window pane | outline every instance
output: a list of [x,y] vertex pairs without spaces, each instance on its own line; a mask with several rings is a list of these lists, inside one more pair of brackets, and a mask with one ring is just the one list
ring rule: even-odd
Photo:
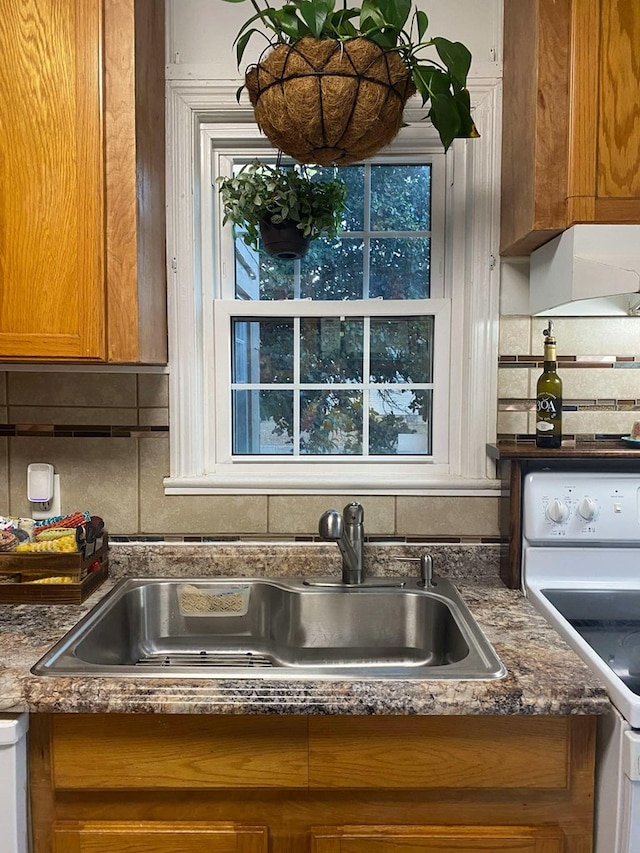
[[312,173],[312,179],[327,180],[337,176],[347,185],[347,208],[343,216],[342,227],[343,231],[363,231],[364,227],[363,213],[364,209],[364,165],[341,167],[337,169],[333,167],[307,167],[307,174]]
[[300,295],[301,299],[326,300],[340,300],[361,299],[363,295],[363,243],[361,239],[335,239],[337,240],[318,239],[311,242],[309,252],[300,262],[301,281],[300,286]]
[[370,325],[370,381],[380,383],[428,383],[432,382],[433,362],[433,341],[434,319],[432,315],[423,317],[371,318]]
[[371,231],[430,231],[430,203],[431,165],[371,166]]
[[430,294],[429,280],[430,268],[430,238],[425,237],[419,238],[390,237],[370,239],[370,271],[369,294],[370,298],[396,299],[417,299],[428,298]]
[[290,261],[278,260],[263,253],[259,253],[244,244],[241,236],[237,234],[235,240],[235,298],[245,300],[267,300],[290,299],[294,297],[294,264]]
[[237,383],[270,383],[293,382],[293,320],[287,318],[268,320],[244,320],[233,318],[232,323],[233,349],[233,369],[232,382]]
[[295,281],[294,270],[294,265],[291,261],[279,260],[262,252],[259,255],[259,293],[258,298],[262,300],[276,300],[293,298]]
[[300,432],[300,454],[362,455],[362,391],[343,391],[311,391],[301,392]]
[[421,391],[381,389],[370,394],[369,420],[369,455],[397,455],[408,454],[429,455],[431,451],[432,395],[431,390]]
[[354,318],[343,320],[335,316],[327,318],[302,318],[300,327],[301,347],[301,358],[300,379],[301,383],[329,383],[362,382],[363,370],[363,318]]
[[234,390],[232,394],[233,454],[293,454],[293,392],[277,389],[269,390]]

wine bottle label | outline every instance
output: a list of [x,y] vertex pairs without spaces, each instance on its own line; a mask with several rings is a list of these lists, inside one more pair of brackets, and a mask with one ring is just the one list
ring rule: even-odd
[[554,427],[550,422],[544,421],[537,421],[536,424],[536,431],[541,432],[553,431]]
[[546,394],[542,394],[537,397],[536,404],[536,410],[539,415],[546,416],[550,418],[554,418],[557,417],[559,407],[558,400],[554,395]]

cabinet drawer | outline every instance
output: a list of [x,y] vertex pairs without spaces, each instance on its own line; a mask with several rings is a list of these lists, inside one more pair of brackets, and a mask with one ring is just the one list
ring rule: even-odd
[[569,725],[567,717],[470,717],[431,717],[311,718],[309,722],[309,775],[311,788],[391,788],[402,789],[425,788],[533,788],[562,789],[568,787],[569,751]]
[[268,853],[268,828],[228,824],[213,824],[193,822],[105,822],[84,823],[80,822],[57,823],[53,829],[53,853],[177,853],[204,853]]
[[557,827],[539,827],[517,826],[506,827],[478,826],[460,827],[416,826],[412,827],[394,826],[346,826],[316,828],[312,830],[312,853],[422,853],[517,853],[563,853],[565,848],[563,832]]
[[214,717],[191,715],[54,715],[52,719],[52,773],[54,786],[59,789],[203,789],[245,787],[268,788],[307,788],[307,724],[304,717]]

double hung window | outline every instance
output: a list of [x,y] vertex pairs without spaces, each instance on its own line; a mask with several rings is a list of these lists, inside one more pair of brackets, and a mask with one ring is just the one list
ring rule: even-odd
[[[217,178],[231,175],[256,157],[275,164],[277,157],[255,125],[251,110],[239,110],[232,97],[182,82],[170,91],[169,269],[173,279],[169,291],[171,362],[171,473],[165,481],[166,493],[433,493],[482,489],[487,481],[486,444],[495,429],[495,354],[497,350],[497,277],[492,260],[497,206],[494,190],[498,164],[493,125],[495,88],[488,87],[480,120],[482,140],[456,142],[446,155],[428,125],[414,118],[387,149],[371,161],[337,169],[349,190],[339,238],[313,240],[305,258],[282,262],[248,247],[229,222],[225,226]],[[334,169],[309,167],[314,181],[333,176]]]
[[[443,298],[444,160],[443,155],[380,160],[335,170],[348,187],[347,206],[339,238],[313,240],[307,256],[297,261],[275,259],[244,245],[241,233],[220,229],[218,240],[223,250],[219,298],[214,303],[216,356],[221,375],[216,411],[219,457],[238,462],[276,460],[283,464],[325,460],[333,463],[386,461],[411,456],[423,461],[445,456],[448,409],[448,376],[449,302]],[[247,159],[223,151],[214,152],[214,174],[227,175],[240,168]],[[333,168],[307,168],[315,181],[335,174]]]

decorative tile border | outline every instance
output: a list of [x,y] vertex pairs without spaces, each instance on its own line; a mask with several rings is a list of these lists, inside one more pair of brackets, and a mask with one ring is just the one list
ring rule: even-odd
[[[563,433],[562,438],[563,445],[573,446],[575,444],[579,444],[582,446],[592,444],[596,445],[602,442],[614,442],[620,439],[623,433]],[[529,434],[509,433],[499,433],[497,437],[497,441],[506,441],[526,444],[535,445],[535,436]]]
[[[592,356],[588,355],[578,356],[558,356],[557,362],[563,369],[570,368],[577,368],[581,369],[596,368],[601,369],[606,368],[619,369],[640,368],[640,357],[620,356]],[[498,360],[500,368],[543,368],[544,360],[543,355],[499,355]]]
[[[573,400],[569,402],[563,402],[563,411],[640,411],[640,400]],[[535,400],[527,398],[501,398],[498,402],[498,411],[535,412]]]
[[[195,544],[206,543],[265,543],[272,544],[301,543],[327,543],[318,536],[307,535],[275,536],[266,534],[253,536],[231,535],[146,535],[142,534],[122,535],[115,535],[109,534],[110,543],[161,543],[172,544],[179,543]],[[381,536],[365,536],[365,544],[399,544],[423,545],[438,544],[503,544],[505,540],[500,537],[490,536]]]
[[131,426],[113,425],[62,425],[40,424],[0,424],[0,436],[59,437],[121,438],[143,438],[170,432],[168,425]]

